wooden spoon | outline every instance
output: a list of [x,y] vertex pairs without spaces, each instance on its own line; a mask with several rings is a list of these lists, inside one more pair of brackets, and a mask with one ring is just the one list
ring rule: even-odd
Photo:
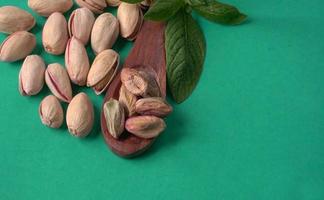
[[[124,63],[124,67],[129,67],[144,70],[155,77],[161,89],[162,96],[165,98],[166,92],[166,70],[165,43],[164,35],[165,27],[164,23],[145,21],[139,34],[138,35],[133,48]],[[107,144],[113,152],[122,157],[132,157],[140,154],[150,147],[155,140],[155,138],[147,139],[140,138],[127,132],[123,133],[121,138],[116,139],[108,132],[103,112],[101,112],[101,125],[104,138]],[[121,85],[120,72],[108,88],[103,105],[111,98],[118,99],[119,97],[119,92]]]

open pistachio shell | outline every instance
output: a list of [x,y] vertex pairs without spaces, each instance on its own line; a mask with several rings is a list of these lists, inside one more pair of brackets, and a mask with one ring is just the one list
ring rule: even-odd
[[93,25],[95,21],[95,18],[92,12],[87,8],[79,8],[75,10],[74,10],[69,19],[68,24],[68,28],[70,37],[74,36],[78,39],[85,45],[88,43]]
[[56,97],[65,102],[70,102],[72,98],[72,89],[68,74],[65,68],[56,62],[55,64],[49,64],[47,68],[45,74],[45,81],[47,85],[51,91]]
[[100,53],[95,59],[90,69],[87,80],[87,85],[88,87],[92,87],[95,91],[97,95],[98,95],[105,91],[115,76],[118,70],[119,64],[119,54],[113,50],[111,48]]
[[111,99],[105,103],[103,107],[103,111],[105,116],[107,127],[109,131],[109,132],[113,137],[117,139],[124,131],[125,117],[125,113],[123,105],[118,101],[114,99]]
[[82,86],[86,85],[87,78],[90,66],[88,57],[87,52],[81,41],[77,39],[73,36],[68,42],[66,49],[65,56],[65,64],[70,78],[73,83]]
[[118,8],[117,15],[120,25],[120,35],[124,38],[128,39],[129,40],[134,40],[136,37],[142,25],[143,21],[143,14],[140,8],[137,4],[131,4],[122,2]]

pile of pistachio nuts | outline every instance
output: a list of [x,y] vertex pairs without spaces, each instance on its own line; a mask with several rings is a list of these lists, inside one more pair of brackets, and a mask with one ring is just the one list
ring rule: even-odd
[[161,96],[161,91],[155,76],[141,69],[125,68],[121,70],[121,80],[122,84],[119,93],[119,99],[110,99],[104,104],[103,109],[104,114],[108,131],[114,138],[118,139],[123,134],[125,129],[130,133],[135,135],[138,137],[146,139],[157,137],[166,127],[164,120],[162,119],[171,113],[173,109]]
[[[28,0],[28,5],[33,11],[47,19],[42,32],[42,42],[44,50],[48,53],[54,55],[61,55],[65,53],[65,67],[57,63],[53,63],[46,65],[44,60],[38,55],[31,55],[36,46],[36,36],[29,32],[36,24],[35,18],[28,12],[13,6],[0,6],[0,32],[10,35],[3,42],[0,48],[0,60],[6,62],[13,62],[24,59],[19,75],[19,90],[22,96],[37,95],[42,89],[45,83],[52,94],[42,100],[39,107],[39,115],[43,124],[52,128],[58,128],[62,126],[64,119],[64,113],[61,102],[68,103],[65,119],[69,132],[76,137],[85,137],[91,132],[94,122],[94,110],[93,105],[88,96],[82,92],[73,96],[72,85],[91,87],[97,95],[104,93],[120,69],[120,58],[118,53],[111,49],[119,36],[131,41],[135,40],[143,22],[143,11],[150,6],[151,0],[146,0],[139,4],[130,4],[115,0],[75,0],[80,7],[73,11],[68,20],[62,15],[73,7],[73,0]],[[110,99],[104,106],[104,112],[109,130],[113,137],[118,138],[126,128],[130,133],[143,138],[155,137],[165,129],[165,123],[161,118],[166,116],[172,111],[172,107],[162,98],[156,81],[148,72],[126,68],[121,71],[122,84],[119,101]],[[96,57],[91,65],[85,46],[91,45]],[[117,17],[104,11],[107,6],[118,7]]]

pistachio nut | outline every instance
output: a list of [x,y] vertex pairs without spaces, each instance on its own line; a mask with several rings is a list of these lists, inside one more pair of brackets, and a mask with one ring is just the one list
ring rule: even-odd
[[127,89],[129,91],[135,95],[137,96],[148,97],[157,97],[161,96],[160,88],[159,87],[154,77],[151,75],[141,70],[137,70],[132,68],[124,68],[121,72],[121,80]]
[[128,39],[128,40],[132,40],[136,39],[137,34],[139,31],[142,25],[143,21],[143,14],[140,8],[137,4],[131,4],[122,2],[118,8],[117,13],[117,17],[119,21],[120,25],[120,33],[122,37]]
[[45,51],[51,54],[58,55],[63,54],[65,50],[68,39],[67,22],[65,18],[62,13],[56,12],[52,14],[51,14],[49,18],[47,20],[44,26],[42,35],[43,45],[45,49]]
[[72,90],[71,85],[68,74],[65,68],[59,64],[58,63],[54,63],[49,65],[48,66],[45,73],[45,81],[48,87],[53,94],[59,99],[65,102],[70,102],[72,98]]
[[93,25],[95,21],[95,18],[92,12],[87,8],[79,8],[75,10],[74,10],[71,15],[68,22],[68,29],[70,37],[74,36],[78,39],[85,45],[88,43]]
[[135,108],[136,112],[142,115],[151,115],[156,116],[161,118],[165,117],[171,113],[173,109],[172,108],[163,98],[157,97],[151,97],[147,98],[139,99],[136,103]]
[[156,82],[157,78],[151,74],[141,70],[138,72],[147,80],[148,84],[148,88],[147,92],[142,96],[145,97],[161,97],[161,90],[159,85],[157,81]]
[[11,34],[12,33],[19,31],[27,31],[31,29],[35,26],[36,22],[35,18],[29,13],[28,12],[16,7],[12,6],[2,6],[4,7],[0,7],[0,32],[7,33]]
[[92,87],[97,95],[98,95],[105,91],[115,76],[118,70],[119,64],[119,54],[113,50],[111,49],[110,49],[102,51],[99,55],[97,55],[90,69],[87,79],[87,85],[88,87]]
[[40,104],[39,108],[39,112],[40,118],[43,124],[49,127],[53,128],[57,128],[61,127],[62,124],[64,119],[63,109],[59,101],[55,96],[51,95],[50,95],[46,97],[45,97]]
[[108,6],[114,7],[118,7],[120,5],[121,1],[119,0],[106,0]]
[[128,91],[137,96],[143,96],[147,93],[148,89],[148,81],[138,72],[140,71],[130,68],[123,68],[121,72],[121,81]]
[[76,0],[76,3],[81,7],[85,7],[89,9],[93,12],[97,14],[100,14],[104,12],[104,10],[107,6],[106,0]]
[[73,135],[77,137],[84,137],[88,135],[91,131],[94,123],[94,110],[93,105],[88,96],[84,93],[80,93],[74,97],[70,103],[67,109],[66,117],[66,121],[69,132]]
[[93,27],[91,35],[91,44],[93,51],[94,49],[95,54],[98,54],[104,50],[109,49],[111,49],[114,44],[116,41],[119,35],[119,23],[116,17],[109,13],[104,13],[99,16],[96,20]]
[[13,62],[24,58],[32,52],[36,45],[36,39],[34,35],[33,34],[26,31],[20,31],[12,34],[7,37],[4,41],[0,47],[0,60],[2,61]]
[[52,13],[57,12],[64,13],[71,9],[73,5],[73,0],[28,0],[28,6],[37,13],[42,16],[47,17],[51,15]]
[[136,113],[135,108],[136,103],[138,98],[135,95],[128,91],[124,85],[122,85],[119,92],[119,102],[123,105],[128,116],[128,117],[132,116]]
[[124,132],[125,117],[125,113],[124,108],[118,101],[114,99],[111,99],[105,103],[103,109],[106,122],[107,128],[109,132],[114,138],[118,139],[120,135]]
[[82,86],[86,85],[87,78],[90,67],[89,60],[86,49],[83,45],[80,40],[79,40],[74,37],[73,37],[68,41],[65,53],[65,63],[67,70],[67,71],[72,82],[80,86]]
[[44,83],[45,71],[45,64],[43,60],[40,56],[36,55],[31,55],[26,57],[21,68],[19,75],[19,88],[20,94],[24,96],[28,96],[35,95],[39,93],[43,87]]
[[137,117],[132,117],[128,119],[127,119],[125,127],[127,131],[141,138],[145,138],[147,139],[156,137],[162,132],[163,132],[166,127],[166,125],[164,121],[160,118],[153,116],[135,116]]

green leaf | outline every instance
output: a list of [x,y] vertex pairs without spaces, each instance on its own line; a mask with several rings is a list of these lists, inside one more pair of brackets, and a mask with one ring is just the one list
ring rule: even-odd
[[205,58],[206,46],[205,39],[201,29],[195,20],[184,9],[180,9],[176,15],[169,20],[166,29],[166,49],[167,71],[168,84],[173,97],[177,103],[180,103],[187,99],[191,94],[199,81],[202,71]]
[[157,0],[155,1],[154,1],[150,8],[145,15],[145,19],[149,20],[158,21],[166,21],[176,14],[179,9],[185,5],[185,4],[184,0]]
[[144,0],[120,0],[123,2],[129,3],[133,4],[142,2]]
[[240,13],[240,12],[236,7],[226,4],[222,3],[212,0],[187,0],[187,1],[193,9],[208,20],[223,24],[233,25],[242,23],[247,17],[245,14]]

